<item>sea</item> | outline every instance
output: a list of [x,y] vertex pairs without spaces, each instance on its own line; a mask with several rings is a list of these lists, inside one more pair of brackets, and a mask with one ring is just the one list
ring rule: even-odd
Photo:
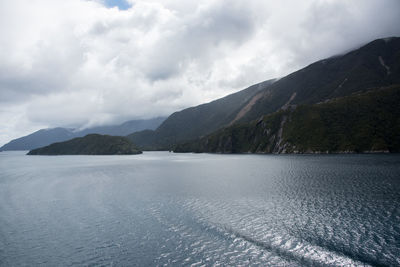
[[118,156],[27,156],[25,152],[0,152],[0,266],[400,266],[400,154],[324,155],[177,154],[166,152],[145,152],[140,155]]

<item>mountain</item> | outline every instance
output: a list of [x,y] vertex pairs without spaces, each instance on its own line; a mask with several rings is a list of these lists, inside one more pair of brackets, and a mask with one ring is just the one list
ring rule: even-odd
[[80,137],[72,139],[68,141],[56,143],[40,148],[35,149],[30,151],[27,155],[119,155],[138,154],[142,153],[134,144],[124,137],[104,135],[94,134],[89,134],[84,137]]
[[42,129],[26,136],[13,140],[1,147],[0,151],[13,150],[29,150],[45,146],[57,142],[62,142],[77,137],[81,137],[93,133],[120,136],[124,136],[134,132],[146,129],[156,129],[165,119],[164,117],[155,118],[146,120],[134,120],[128,121],[119,125],[105,126],[89,128],[78,131],[74,129],[60,128],[62,127],[47,129]]
[[270,80],[250,87],[242,91],[209,103],[176,112],[169,117],[154,131],[144,131],[131,134],[127,137],[143,149],[171,149],[177,144],[202,137],[224,127],[240,123],[246,123],[266,115],[298,105],[306,104],[310,105],[359,92],[400,83],[400,38],[394,36],[393,38],[379,39],[348,53],[321,60],[278,80]]
[[163,117],[154,118],[145,120],[131,120],[123,123],[119,125],[105,126],[94,127],[82,130],[77,133],[82,136],[93,133],[96,133],[106,135],[121,136],[125,136],[134,132],[141,131],[147,129],[154,130],[167,118]]
[[400,84],[388,87],[370,90],[370,91],[333,99],[323,103],[296,106],[270,114],[264,116],[260,119],[247,123],[237,124],[220,130],[210,135],[197,140],[176,146],[173,152],[201,152],[224,153],[329,153],[370,152],[400,152]]
[[76,136],[72,129],[63,128],[57,127],[59,128],[46,129],[42,129],[31,134],[11,141],[0,148],[0,151],[13,150],[27,150],[35,148],[42,147],[48,145],[52,143],[64,141],[76,137]]
[[131,134],[127,136],[130,140],[139,145],[139,147],[149,150],[156,149],[167,149],[173,144],[178,143],[184,140],[189,140],[199,136],[208,134],[230,123],[234,120],[236,115],[242,107],[246,105],[257,93],[263,90],[273,83],[275,80],[269,80],[249,87],[241,91],[211,102],[194,107],[188,108],[182,111],[174,113],[165,120],[155,131],[147,130]]

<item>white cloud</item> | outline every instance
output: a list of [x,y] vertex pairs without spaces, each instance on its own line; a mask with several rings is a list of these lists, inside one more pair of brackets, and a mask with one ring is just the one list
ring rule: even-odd
[[86,126],[116,122],[136,118],[148,118],[160,115],[167,115],[182,108],[208,101],[249,86],[254,83],[287,74],[316,60],[354,48],[375,38],[400,34],[400,2],[396,0],[345,0],[271,1],[207,0],[195,1],[173,0],[130,0],[132,8],[125,10],[105,7],[101,1],[75,0],[0,1],[0,130],[0,144],[41,127],[68,126]]

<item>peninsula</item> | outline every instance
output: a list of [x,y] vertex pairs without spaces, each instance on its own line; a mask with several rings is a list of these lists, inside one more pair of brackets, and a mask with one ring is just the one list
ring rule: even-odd
[[50,145],[32,150],[28,152],[28,155],[120,155],[141,154],[142,152],[130,141],[125,137],[105,135],[95,134],[88,134],[87,136],[81,137],[76,138],[63,142],[54,143]]

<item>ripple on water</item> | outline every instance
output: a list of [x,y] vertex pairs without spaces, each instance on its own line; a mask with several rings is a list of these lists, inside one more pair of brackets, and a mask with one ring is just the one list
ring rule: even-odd
[[0,265],[113,265],[135,265],[139,266],[158,265],[246,265],[293,266],[316,265],[400,265],[400,210],[400,157],[380,155],[295,156],[209,155],[179,155],[167,153],[146,153],[136,157],[29,157],[14,154],[0,157]]

